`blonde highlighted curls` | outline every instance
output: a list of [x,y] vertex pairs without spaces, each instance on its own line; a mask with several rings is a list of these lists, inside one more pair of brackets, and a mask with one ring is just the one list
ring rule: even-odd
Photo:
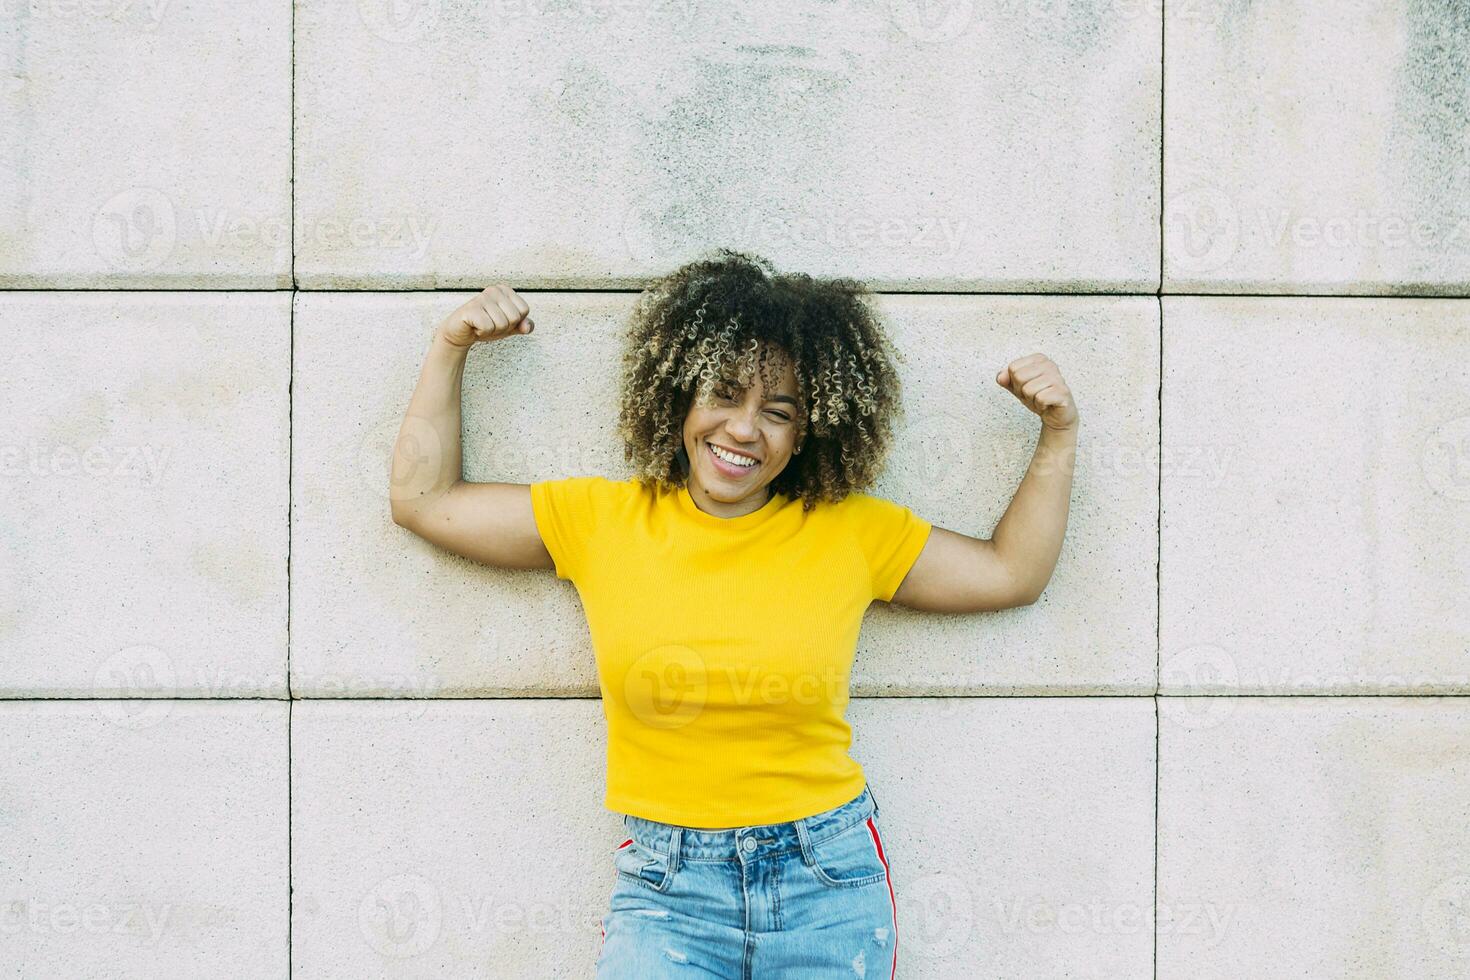
[[805,511],[820,501],[838,502],[850,493],[869,490],[881,471],[901,409],[900,384],[894,362],[904,363],[863,298],[870,293],[862,283],[846,278],[822,280],[800,273],[776,274],[767,259],[723,247],[668,274],[641,294],[631,316],[623,350],[619,431],[636,479],[668,490],[688,482],[676,454],[682,447],[683,422],[690,407],[719,381],[730,380],[743,389],[759,375],[768,389],[778,382],[781,358],[791,358],[797,383],[796,452],[770,485],[771,491],[802,499]]

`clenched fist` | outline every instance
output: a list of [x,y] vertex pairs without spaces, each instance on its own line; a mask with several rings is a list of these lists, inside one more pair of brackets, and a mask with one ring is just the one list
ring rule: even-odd
[[458,308],[436,327],[436,332],[450,344],[467,349],[477,342],[497,340],[512,334],[530,334],[534,328],[527,303],[507,285],[497,284],[487,288]]
[[1057,430],[1074,429],[1078,422],[1078,412],[1071,393],[1054,362],[1041,353],[1035,353],[1009,362],[996,376],[997,383],[1011,392],[1029,409],[1041,417],[1044,426]]

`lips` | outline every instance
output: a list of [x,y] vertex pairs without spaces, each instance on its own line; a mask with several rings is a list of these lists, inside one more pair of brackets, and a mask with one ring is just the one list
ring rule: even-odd
[[707,442],[706,445],[711,447],[707,452],[713,464],[719,472],[728,476],[737,478],[748,474],[759,468],[759,461],[752,465],[743,467],[728,463],[719,457],[713,450],[713,445]]
[[724,451],[732,454],[754,459],[759,463],[759,458],[754,456],[754,454],[746,451],[738,450],[729,447],[714,443],[707,443],[712,446],[717,446]]

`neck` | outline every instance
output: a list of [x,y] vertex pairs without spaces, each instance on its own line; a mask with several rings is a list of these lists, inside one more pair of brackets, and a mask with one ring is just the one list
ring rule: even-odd
[[714,516],[724,518],[737,517],[757,511],[770,500],[771,493],[768,487],[764,487],[748,496],[736,501],[722,501],[711,498],[707,491],[694,480],[690,480],[687,485],[688,491],[691,499],[699,509]]

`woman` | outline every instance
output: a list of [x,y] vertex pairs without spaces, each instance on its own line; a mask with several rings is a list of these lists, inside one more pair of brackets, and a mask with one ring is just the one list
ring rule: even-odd
[[633,477],[576,476],[528,484],[468,483],[461,480],[460,409],[462,371],[470,346],[534,330],[526,302],[505,285],[488,288],[439,323],[396,444],[391,492],[395,522],[458,554],[501,567],[550,569],[576,586],[591,630],[608,733],[606,807],[622,814],[630,836],[614,851],[615,881],[596,965],[599,978],[894,976],[898,949],[896,904],[874,796],[849,748],[848,681],[862,616],[874,599],[948,613],[992,610],[1034,603],[1051,575],[1065,530],[1078,416],[1055,364],[1038,353],[1010,362],[995,378],[1042,419],[1036,458],[990,540],[935,527],[906,507],[865,493],[881,470],[900,400],[893,353],[857,282],[773,274],[765,260],[722,249],[656,282],[639,298],[625,342],[619,426]]

